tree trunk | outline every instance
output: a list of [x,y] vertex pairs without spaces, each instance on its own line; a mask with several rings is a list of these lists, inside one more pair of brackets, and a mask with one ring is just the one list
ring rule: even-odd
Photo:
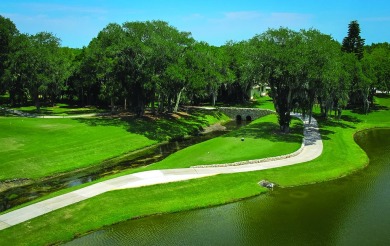
[[156,115],[155,104],[155,96],[152,96],[151,105],[151,113],[154,115]]
[[281,126],[281,131],[284,133],[289,133],[290,127],[289,129],[289,125],[283,125],[285,126]]
[[184,86],[179,92],[177,96],[175,105],[173,111],[173,112],[177,113],[178,112],[178,108],[180,101],[181,95],[185,88]]
[[[368,91],[366,92],[362,92],[363,102],[363,109],[365,114],[369,114],[368,113],[370,106],[369,96],[369,92]],[[369,90],[368,88],[367,90]]]
[[168,96],[167,105],[167,109],[169,113],[172,113],[173,112],[172,101],[172,96],[170,95]]
[[212,106],[215,106],[216,100],[217,99],[216,94],[214,91],[211,96],[212,96],[211,99],[212,101],[211,102]]
[[15,93],[13,91],[9,91],[10,99],[10,104],[11,106],[15,106]]
[[279,115],[279,120],[280,130],[284,133],[289,133],[289,126],[291,119],[290,112],[286,112],[281,115]]
[[38,92],[34,93],[35,95],[34,94],[35,105],[38,113],[40,113],[40,106],[41,108],[39,97],[39,93]]
[[337,112],[337,119],[340,120],[341,118],[342,112],[342,108],[340,107],[338,107]]
[[143,100],[142,101],[139,97],[137,108],[137,116],[142,117],[144,115],[145,111],[145,106]]
[[164,103],[165,97],[164,95],[160,95],[159,98],[158,113],[163,113],[164,111],[164,106],[165,108]]
[[110,100],[111,104],[111,113],[114,113],[115,109],[113,97],[112,96]]
[[279,96],[274,98],[274,102],[278,116],[278,121],[280,128],[281,132],[288,133],[289,131],[289,127],[291,119],[290,112],[290,107],[291,93],[292,93],[290,88],[276,88],[276,95],[278,95]]
[[85,105],[84,90],[82,86],[81,91],[80,95],[81,93],[80,97],[81,95],[81,106],[84,107]]

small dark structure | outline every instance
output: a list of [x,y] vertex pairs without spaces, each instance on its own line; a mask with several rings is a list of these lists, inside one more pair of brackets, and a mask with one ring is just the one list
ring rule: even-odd
[[273,183],[266,180],[261,180],[258,184],[263,187],[270,189],[274,190],[273,189],[276,185]]
[[[242,121],[243,119],[244,118],[240,115],[236,115],[236,121]],[[252,117],[249,115],[248,114],[245,118],[246,121],[252,121]]]
[[241,120],[251,121],[270,114],[276,113],[272,111],[267,109],[251,108],[246,108],[226,107],[218,107],[217,110],[225,114],[231,118],[232,119]]

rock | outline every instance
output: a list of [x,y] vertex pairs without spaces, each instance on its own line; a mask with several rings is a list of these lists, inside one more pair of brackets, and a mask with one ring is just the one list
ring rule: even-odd
[[266,180],[261,180],[258,184],[263,187],[270,189],[273,189],[275,186],[275,184]]

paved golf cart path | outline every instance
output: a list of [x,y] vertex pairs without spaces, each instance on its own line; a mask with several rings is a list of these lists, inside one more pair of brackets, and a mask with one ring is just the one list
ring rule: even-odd
[[8,108],[0,107],[0,110],[13,114],[17,116],[31,118],[40,118],[51,119],[70,118],[85,118],[101,116],[109,115],[111,113],[105,112],[107,113],[93,113],[85,114],[65,115],[41,115],[33,114],[25,112],[18,110]]
[[39,202],[11,212],[0,215],[0,230],[10,227],[50,212],[109,191],[121,189],[125,189],[180,181],[210,176],[227,173],[236,173],[254,171],[279,167],[291,165],[309,161],[314,159],[321,155],[323,149],[323,145],[316,120],[313,117],[310,124],[307,119],[302,119],[299,114],[294,115],[304,121],[304,138],[302,146],[299,152],[291,157],[284,156],[276,160],[268,161],[262,161],[256,160],[244,162],[244,165],[229,165],[221,167],[196,167],[176,169],[156,170],[141,172],[115,178],[91,185],[87,187],[62,195],[43,201]]

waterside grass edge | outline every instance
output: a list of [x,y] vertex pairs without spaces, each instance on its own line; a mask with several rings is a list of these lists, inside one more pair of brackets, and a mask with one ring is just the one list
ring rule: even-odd
[[354,141],[354,134],[360,130],[378,127],[388,127],[390,123],[390,114],[389,109],[390,97],[381,98],[381,109],[375,110],[368,115],[359,114],[352,111],[346,111],[341,120],[319,120],[324,146],[324,152],[320,157],[312,161],[291,166],[254,172],[221,175],[200,179],[133,189],[109,192],[99,196],[48,214],[35,219],[7,229],[0,232],[0,244],[12,243],[21,245],[26,244],[48,244],[68,241],[75,237],[111,224],[130,219],[156,214],[169,213],[218,205],[264,193],[265,189],[258,186],[257,182],[264,179],[277,183],[280,187],[303,185],[335,179],[349,174],[365,167],[369,161],[367,155]]

